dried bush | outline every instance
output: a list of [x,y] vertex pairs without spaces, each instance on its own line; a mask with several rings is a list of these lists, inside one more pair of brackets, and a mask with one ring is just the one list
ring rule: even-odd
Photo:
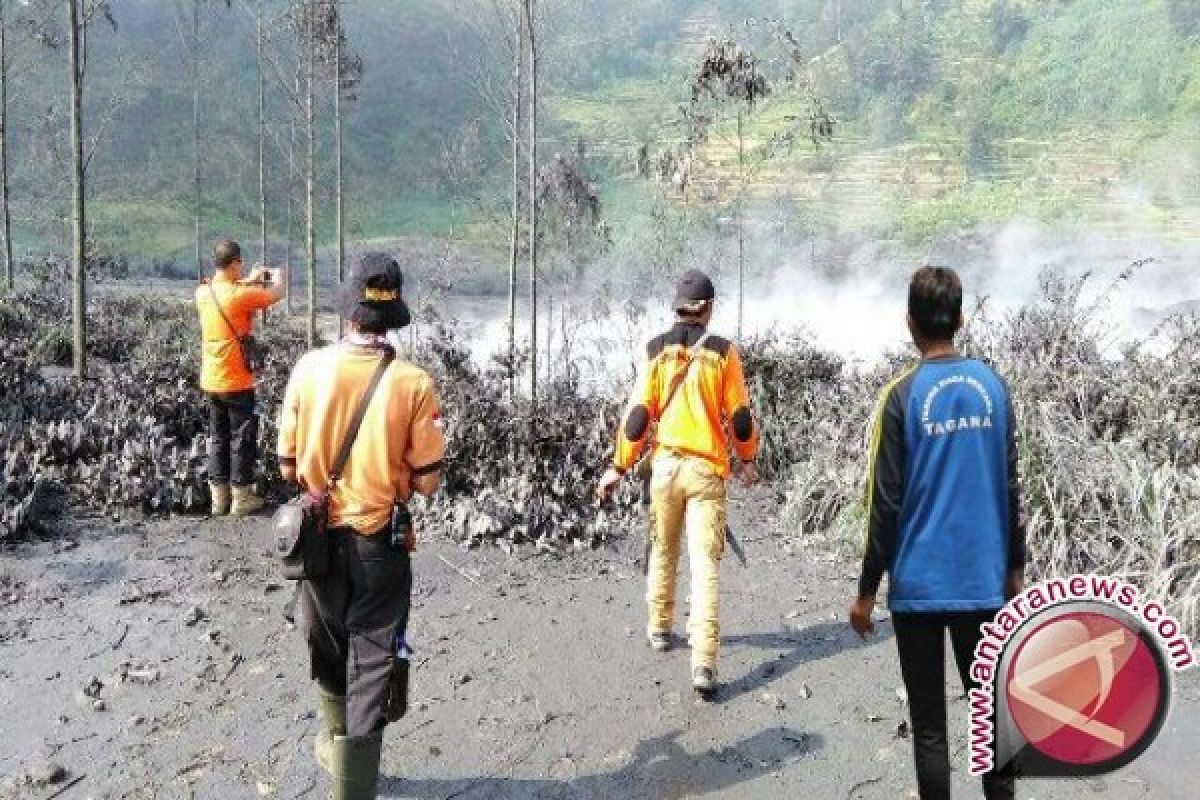
[[[66,491],[73,503],[111,511],[132,507],[150,513],[203,513],[208,505],[205,429],[206,409],[197,386],[198,324],[191,306],[168,298],[117,296],[96,300],[89,311],[91,346],[102,359],[87,382],[42,376],[38,343],[59,333],[55,325],[65,317],[58,298],[36,294],[12,297],[0,305],[0,329],[5,341],[0,357],[0,538],[37,525],[49,492]],[[426,331],[417,359],[434,373],[445,408],[450,451],[445,490],[421,515],[425,523],[467,545],[533,543],[542,548],[595,545],[632,524],[632,490],[606,511],[593,508],[590,493],[605,463],[619,406],[585,392],[572,377],[547,385],[536,424],[530,425],[528,408],[510,406],[503,371],[476,367],[451,326],[439,324]],[[286,324],[269,326],[263,336],[269,357],[259,380],[261,474],[259,489],[278,502],[294,492],[281,481],[276,455],[277,412],[291,367],[303,351],[303,331]]]
[[637,527],[634,490],[628,486],[608,508],[596,509],[592,499],[593,488],[611,458],[612,436],[624,401],[583,389],[575,376],[561,377],[544,385],[536,414],[531,422],[528,404],[510,404],[504,368],[478,368],[450,328],[440,323],[421,349],[417,362],[431,368],[445,409],[447,445],[450,455],[443,490],[422,518],[466,546],[490,543],[509,549],[520,544],[533,544],[542,549],[594,546]]
[[[40,292],[6,298],[0,316],[5,342],[0,361],[0,452],[4,455],[0,477],[0,538],[38,525],[43,507],[39,499],[52,492],[65,491],[73,503],[101,509],[139,508],[147,512],[198,513],[209,506],[203,430],[207,413],[196,386],[198,326],[193,309],[175,299],[156,297],[114,297],[95,300],[89,310],[90,350],[101,359],[86,382],[47,376],[38,368],[60,362],[46,357],[44,341],[57,341],[60,321],[67,318],[62,298]],[[298,333],[274,330],[266,335],[272,351],[263,382],[266,419],[271,420],[291,364],[303,349]],[[262,487],[283,494],[276,465],[268,464]],[[270,423],[262,431],[264,453],[273,453]]]
[[[1132,579],[1171,610],[1195,634],[1200,613],[1200,322],[1180,319],[1157,333],[1158,350],[1130,345],[1119,357],[1110,356],[1101,306],[1081,303],[1082,283],[1047,280],[1039,301],[1002,320],[978,312],[962,342],[967,352],[993,362],[1010,383],[1017,408],[1033,576],[1040,578],[1093,570]],[[106,360],[86,383],[43,377],[35,348],[65,317],[54,298],[18,295],[0,303],[0,537],[34,526],[63,490],[73,502],[104,509],[139,508],[149,512],[199,513],[208,506],[204,436],[205,409],[196,386],[197,324],[190,306],[157,298],[98,298],[90,312],[94,345]],[[597,390],[570,373],[544,385],[537,411],[509,400],[504,366],[479,367],[451,324],[426,324],[416,360],[433,373],[444,407],[449,453],[444,492],[418,510],[421,522],[467,546],[590,547],[640,528],[635,502],[637,489],[626,482],[615,504],[595,509],[591,490],[611,455],[611,442],[628,386]],[[774,336],[746,343],[743,359],[754,402],[763,422],[763,469],[786,493],[785,521],[808,544],[858,551],[863,536],[863,486],[868,428],[878,391],[905,359],[895,355],[872,367],[847,364],[801,338]],[[289,370],[303,349],[301,330],[275,323],[267,331],[268,365],[260,379],[262,490],[277,501],[291,494],[279,477],[275,448],[277,409]]]
[[[1085,280],[1066,282],[1047,277],[1038,301],[1003,319],[993,320],[985,313],[977,314],[962,341],[967,352],[994,364],[1009,383],[1014,398],[1021,445],[1021,466],[1033,576],[1043,578],[1093,571],[1129,578],[1169,607],[1193,633],[1200,624],[1200,325],[1194,320],[1177,320],[1155,337],[1167,348],[1157,353],[1144,346],[1128,346],[1120,357],[1106,356],[1109,333],[1103,328],[1104,303],[1086,304],[1080,299]],[[781,404],[791,411],[771,411],[794,421],[775,462],[794,465],[788,492],[786,515],[795,533],[856,554],[861,548],[865,522],[862,503],[866,464],[866,440],[877,394],[899,365],[881,369],[843,368],[837,381],[826,383],[789,378],[775,390]]]

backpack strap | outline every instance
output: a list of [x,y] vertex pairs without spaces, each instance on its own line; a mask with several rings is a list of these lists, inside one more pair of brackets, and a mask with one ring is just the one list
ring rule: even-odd
[[213,302],[223,320],[230,332],[232,339],[237,342],[240,349],[240,337],[224,310],[216,293],[212,281],[207,283]]
[[332,492],[341,476],[350,455],[353,446],[372,399],[378,388],[386,371],[395,358],[395,352],[389,348],[384,354],[372,377],[367,389],[359,404],[337,455],[329,476],[326,493]]
[[661,420],[676,395],[689,374],[691,366],[699,354],[701,349],[710,337],[710,332],[706,331],[690,349],[685,366],[678,374],[674,380],[660,408],[656,421]]

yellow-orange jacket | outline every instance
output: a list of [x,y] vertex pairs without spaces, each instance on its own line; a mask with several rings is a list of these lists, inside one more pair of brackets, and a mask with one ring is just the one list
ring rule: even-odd
[[751,411],[740,358],[735,346],[726,339],[710,334],[698,351],[687,375],[664,411],[663,406],[677,377],[686,366],[691,350],[706,332],[698,324],[678,323],[669,331],[651,340],[647,347],[647,362],[642,369],[617,438],[614,465],[618,471],[627,471],[637,463],[648,445],[704,459],[724,478],[729,474],[731,445],[740,461],[749,462],[756,457],[759,445],[759,429]]

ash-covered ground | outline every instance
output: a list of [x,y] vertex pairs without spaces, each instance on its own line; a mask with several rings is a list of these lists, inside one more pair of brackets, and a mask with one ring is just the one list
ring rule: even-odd
[[[780,527],[772,496],[737,490],[732,516],[752,563],[746,570],[730,558],[723,568],[722,689],[715,703],[700,702],[687,687],[687,646],[656,656],[643,644],[643,583],[636,563],[640,530],[608,549],[557,559],[525,550],[509,556],[495,549],[466,552],[441,539],[424,542],[414,561],[415,585],[410,638],[416,648],[412,711],[387,734],[381,797],[432,800],[503,798],[905,798],[915,785],[898,668],[887,622],[873,641],[861,644],[844,621],[858,566],[805,545]],[[300,635],[282,617],[292,589],[278,578],[268,553],[268,522],[188,519],[126,523],[84,517],[53,537],[9,547],[0,557],[0,798],[320,798],[327,788],[311,756],[316,704]],[[1193,673],[1178,680],[1173,711],[1161,738],[1141,760],[1120,774],[1084,781],[1022,783],[1019,798],[1192,799],[1200,774],[1194,747],[1200,731],[1200,679]],[[950,703],[957,797],[978,797],[976,783],[965,774],[966,705],[956,688]]]

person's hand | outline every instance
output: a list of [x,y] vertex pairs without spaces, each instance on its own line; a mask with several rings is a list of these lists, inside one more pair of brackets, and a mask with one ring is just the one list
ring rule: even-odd
[[286,483],[291,484],[298,484],[296,466],[291,464],[285,465],[281,464],[280,467],[281,476]]
[[849,621],[854,631],[865,640],[867,636],[875,632],[875,625],[872,617],[875,606],[875,598],[871,596],[859,596],[851,605],[849,612]]
[[755,463],[753,462],[742,462],[739,467],[737,472],[739,479],[744,486],[751,487],[759,483],[761,478]]
[[417,539],[415,531],[415,528],[410,527],[405,536],[405,547],[410,554],[416,552],[417,548]]
[[596,498],[599,503],[603,503],[608,500],[612,492],[623,476],[613,467],[609,467],[601,478],[596,490]]
[[1010,600],[1023,592],[1025,588],[1025,584],[1024,567],[1020,568],[1015,568],[1009,571],[1006,577],[1005,588],[1005,594],[1006,600]]

